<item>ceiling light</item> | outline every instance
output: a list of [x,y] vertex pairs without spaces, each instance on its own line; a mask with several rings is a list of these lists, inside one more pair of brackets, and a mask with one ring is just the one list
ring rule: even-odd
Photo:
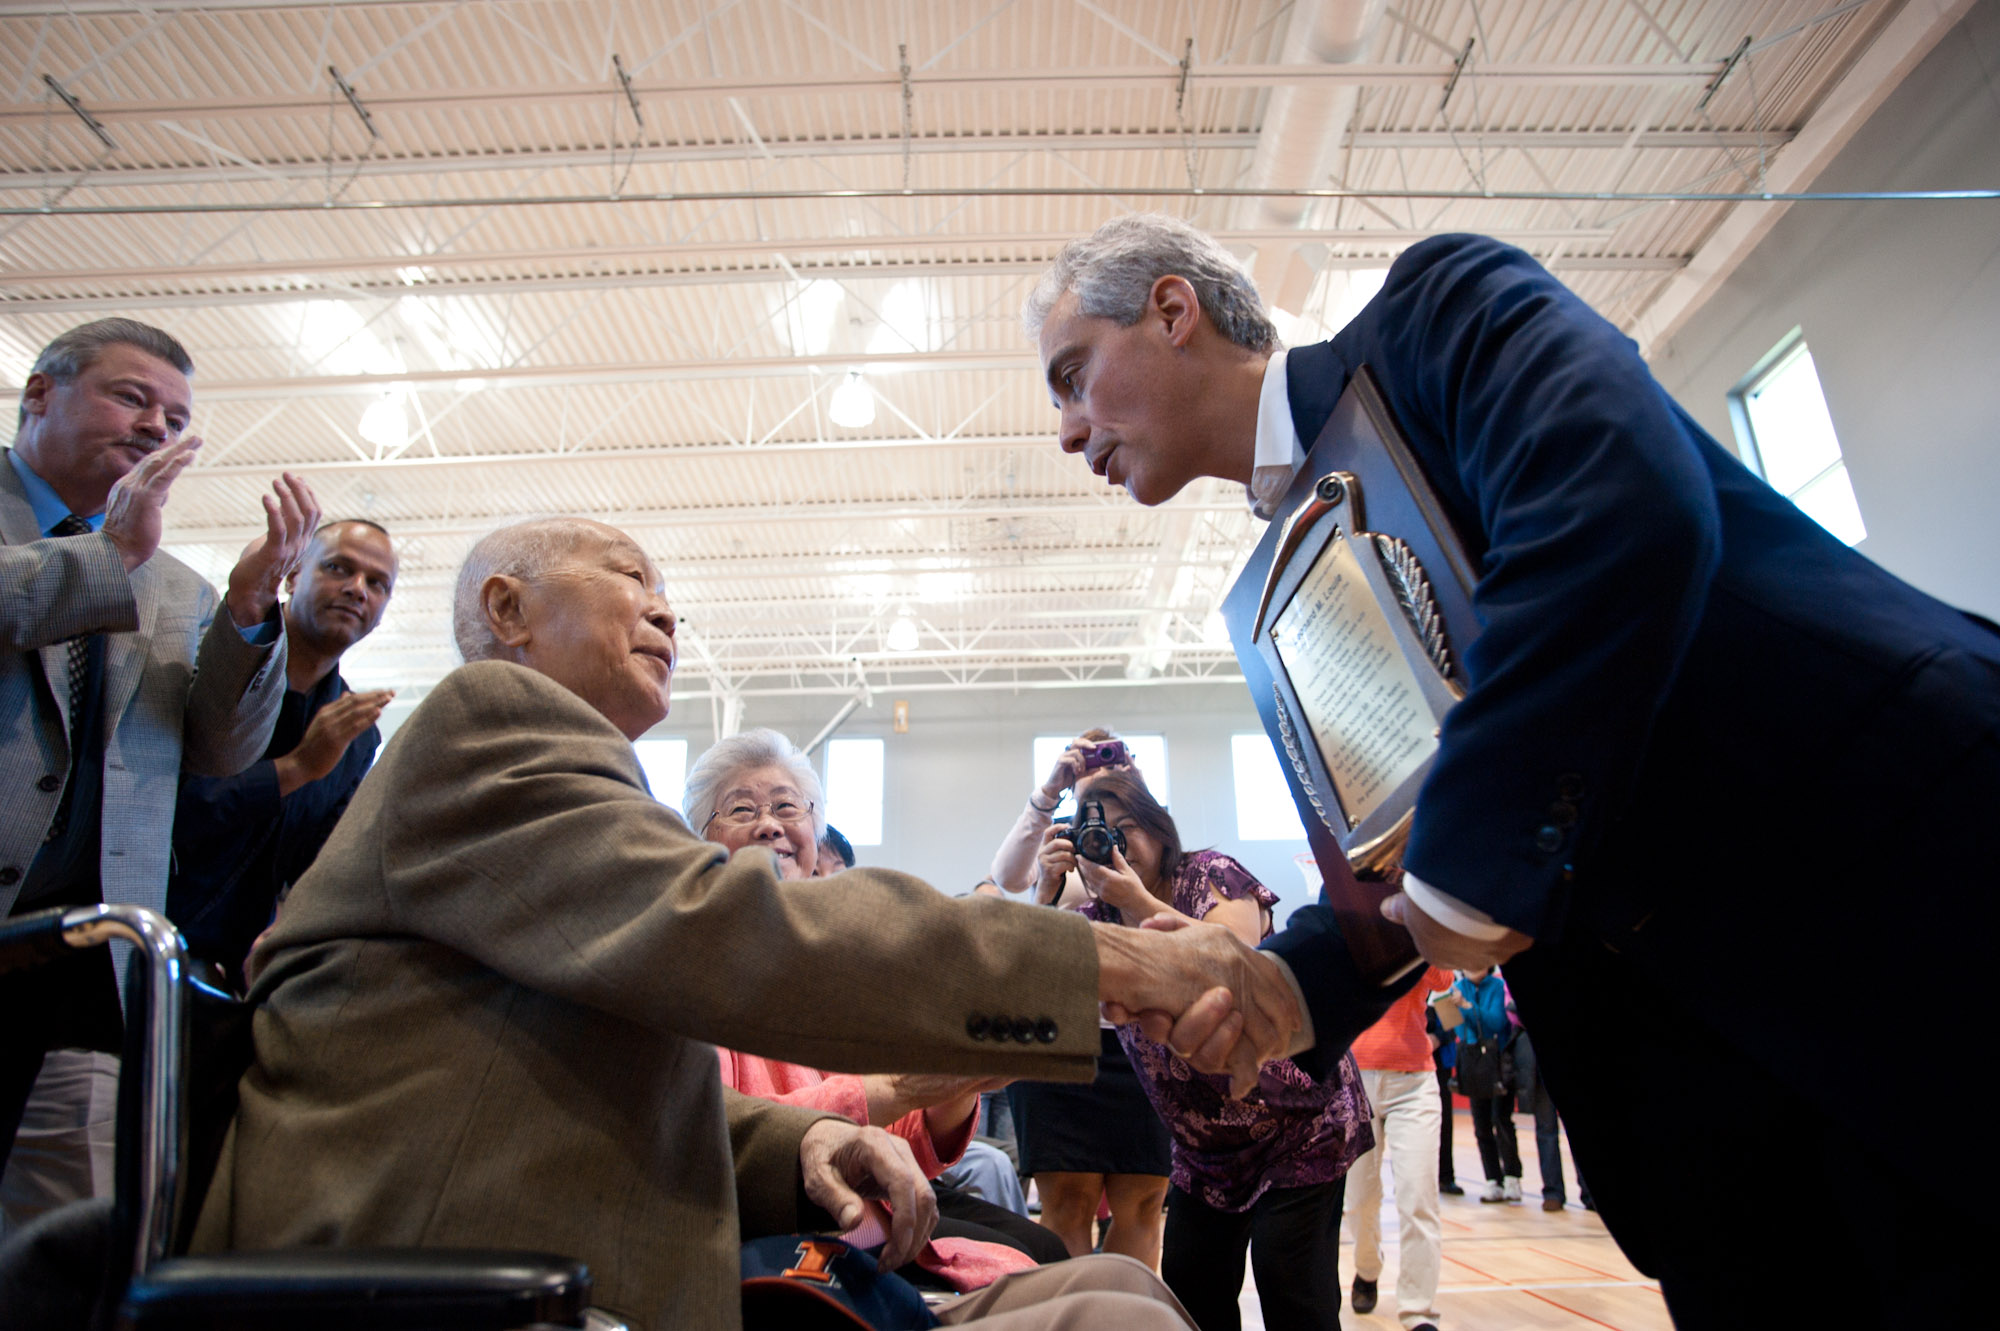
[[912,618],[907,615],[901,615],[893,622],[886,637],[885,644],[890,651],[899,652],[914,652],[919,646],[919,635],[917,626]]
[[848,371],[847,379],[833,393],[828,410],[829,417],[836,425],[851,429],[863,428],[875,422],[876,413],[873,395],[862,380],[860,371]]
[[359,423],[358,432],[363,439],[374,444],[380,449],[393,452],[406,446],[409,439],[408,419],[404,404],[404,393],[399,390],[392,390],[371,404],[365,411]]

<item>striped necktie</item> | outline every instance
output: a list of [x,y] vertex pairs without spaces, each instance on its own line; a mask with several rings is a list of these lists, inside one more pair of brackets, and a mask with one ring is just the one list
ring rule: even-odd
[[[73,755],[80,738],[83,711],[86,699],[91,634],[79,634],[67,640],[67,659],[69,714],[69,735]],[[91,528],[84,519],[70,513],[51,529],[57,538],[91,534]],[[70,801],[65,799],[51,823],[46,839],[55,840],[66,831]]]

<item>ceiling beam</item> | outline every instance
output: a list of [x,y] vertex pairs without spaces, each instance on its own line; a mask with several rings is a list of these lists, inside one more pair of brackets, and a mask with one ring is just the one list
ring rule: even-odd
[[[783,255],[804,276],[822,275],[799,265],[793,255],[922,252],[983,249],[1046,254],[1048,258],[1079,234],[1073,230],[939,234],[717,239],[679,243],[509,250],[298,257],[226,264],[190,264],[164,270],[159,264],[0,270],[0,283],[13,284],[167,280],[212,282],[295,278],[313,274],[409,271],[412,276],[404,294],[421,295],[428,284],[419,274],[429,270],[533,264],[565,264],[577,269],[624,263],[657,268],[671,259],[708,265],[745,255]],[[1282,240],[1401,248],[1436,234],[1426,228],[1324,229],[1303,233],[1294,228],[1220,230],[1212,234],[1225,245],[1250,245]],[[1604,243],[1614,237],[1614,227],[1500,229],[1489,234],[1521,246]],[[831,263],[823,275],[838,278],[850,270]]]
[[[1088,518],[1098,516],[1147,519],[1167,508],[1143,510],[1118,490],[1106,489],[1081,495],[1004,500],[989,497],[916,503],[900,500],[748,505],[695,508],[619,510],[582,515],[622,528],[640,539],[647,532],[737,526],[768,526],[774,523],[837,522],[881,524],[891,522],[939,522],[996,517]],[[384,517],[400,539],[430,536],[468,537],[482,535],[507,522],[531,515],[524,512],[511,512],[409,521]],[[167,544],[174,547],[221,546],[232,552],[264,532],[264,525],[247,523],[172,526]],[[1170,506],[1208,512],[1242,513],[1246,507],[1241,499],[1176,499]]]
[[[614,157],[620,167],[804,157],[815,159],[904,155],[902,139],[828,138],[619,147],[591,144],[552,150],[503,151],[431,156],[336,158],[332,169],[342,179],[597,167]],[[1791,140],[1792,131],[1717,130],[1632,132],[1616,130],[1481,131],[1470,127],[1455,134],[1439,131],[1363,131],[1350,137],[1354,149],[1461,152],[1469,147],[1542,151],[1650,149],[1683,151],[1774,148]],[[115,166],[83,162],[72,168],[0,170],[0,190],[96,189],[230,184],[325,178],[325,161],[274,160],[209,166]],[[1176,132],[1009,134],[912,137],[907,150],[915,155],[1015,152],[1185,152],[1187,137]],[[1204,152],[1252,149],[1259,138],[1254,130],[1199,133],[1196,145]]]
[[[691,459],[726,458],[747,459],[779,455],[851,453],[895,449],[935,449],[1042,448],[1055,446],[1053,432],[1029,435],[960,435],[949,438],[895,437],[878,436],[831,439],[775,440],[753,444],[738,443],[652,444],[614,450],[509,452],[431,456],[404,455],[372,462],[354,458],[284,463],[285,470],[304,476],[380,475],[389,471],[425,473],[480,467],[512,468],[554,465],[574,469],[596,463],[613,465],[636,462],[663,463]],[[184,475],[186,481],[269,475],[272,463],[228,463],[205,467],[198,460]]]
[[[1777,194],[1806,189],[1917,65],[1973,6],[1976,0],[1909,0],[1820,102],[1812,117],[1789,144],[1771,158],[1761,187]],[[1750,254],[1789,208],[1784,202],[1733,205],[1680,275],[1670,280],[1637,319],[1632,335],[1648,356],[1681,329]]]
[[[791,97],[817,92],[872,93],[902,97],[906,86],[915,94],[1021,92],[1131,91],[1173,93],[1181,87],[1182,69],[1173,65],[1093,67],[913,71],[906,84],[898,72],[843,71],[815,84],[784,77],[633,82],[632,91],[642,102],[719,100],[730,98]],[[1275,86],[1354,87],[1441,86],[1462,72],[1453,62],[1399,64],[1274,64],[1195,66],[1187,75],[1190,90],[1239,89],[1261,91]],[[1469,64],[1460,81],[1494,86],[1609,87],[1699,86],[1713,81],[1725,66],[1721,60],[1696,62]],[[525,111],[569,104],[606,105],[622,94],[614,83],[550,84],[476,90],[361,88],[372,117],[385,120],[400,113],[492,109]],[[90,114],[101,122],[264,120],[283,117],[325,118],[327,97],[315,95],[195,98],[173,101],[91,101]],[[40,125],[48,110],[38,98],[0,105],[0,125]]]
[[[798,158],[902,157],[906,151],[902,138],[834,138],[641,145],[582,144],[560,149],[509,150],[430,156],[378,156],[334,159],[333,170],[339,179],[595,168],[615,159],[617,167]],[[131,166],[83,164],[74,169],[20,167],[0,173],[0,189],[101,188],[271,182],[275,180],[324,180],[329,166],[324,160],[291,160],[205,166]],[[987,153],[1185,151],[1186,136],[1177,131],[912,136],[907,152],[916,155]],[[1204,150],[1251,148],[1259,137],[1254,130],[1202,134],[1198,141]],[[1438,147],[1450,147],[1448,135],[1434,134]]]
[[[774,266],[716,271],[627,273],[552,277],[451,278],[414,287],[398,282],[328,282],[251,290],[186,289],[170,293],[41,296],[5,290],[5,271],[0,269],[0,315],[258,306],[310,299],[353,301],[392,300],[408,295],[442,298],[756,284],[793,283],[794,275],[849,280],[953,279],[995,276],[1037,276],[1048,268],[1048,259],[1008,261],[858,263],[833,266],[791,265],[791,272]],[[1687,259],[1679,256],[1573,256],[1558,254],[1544,260],[1555,272],[1668,272],[1686,267]],[[1387,265],[1386,255],[1331,255],[1320,262],[1321,269],[1378,269]]]
[[[1061,579],[1116,574],[1150,573],[1159,565],[1150,542],[1119,547],[1093,547],[1091,555],[1082,559],[1074,548],[1036,550],[1032,559],[1013,559],[1002,551],[984,550],[975,553],[1009,562],[985,562],[970,556],[954,556],[949,567],[932,567],[940,557],[933,551],[896,551],[859,559],[845,552],[802,555],[676,558],[653,553],[672,600],[675,586],[715,582],[752,584],[768,580],[817,579],[821,582],[862,577],[878,577],[908,581],[924,574],[965,574],[989,581],[1008,577],[1041,579],[1038,586],[1024,591],[990,587],[967,594],[985,598],[1039,598],[1047,606],[1049,596],[1130,596],[1129,591],[1080,588]],[[456,566],[440,564],[421,569],[406,565],[395,583],[395,596],[406,599],[411,592],[432,593],[456,588]],[[1181,566],[1202,570],[1228,570],[1241,560],[1242,552],[1214,546],[1212,556],[1189,556]],[[1076,611],[1088,615],[1136,612],[1129,605],[1114,609]],[[1043,614],[1023,614],[1019,619],[1044,619],[1071,612],[1050,610]],[[886,565],[882,567],[853,568],[855,562]],[[192,549],[188,545],[168,542],[169,549]],[[402,536],[401,528],[392,522],[392,537]],[[900,594],[890,594],[891,600],[914,599]]]
[[[466,392],[508,388],[746,378],[803,377],[819,372],[840,375],[851,369],[887,371],[914,369],[937,372],[1017,371],[1037,368],[1036,353],[1025,347],[1018,351],[827,354],[720,358],[696,360],[451,369],[385,373],[202,381],[197,393],[201,401],[249,401],[308,396],[369,396],[398,387],[440,386]],[[21,388],[0,389],[0,408],[18,403]]]

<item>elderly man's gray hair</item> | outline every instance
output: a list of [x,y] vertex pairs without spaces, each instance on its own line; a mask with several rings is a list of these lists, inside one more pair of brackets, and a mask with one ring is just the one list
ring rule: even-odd
[[[79,325],[60,334],[42,349],[30,372],[46,374],[57,384],[68,384],[97,361],[107,347],[114,345],[129,345],[171,365],[184,376],[193,377],[195,366],[181,342],[160,328],[129,318],[111,317]],[[17,427],[26,422],[25,402],[17,413]]]
[[502,649],[486,617],[481,598],[481,588],[490,576],[513,576],[529,583],[539,580],[589,542],[606,540],[604,527],[582,519],[560,517],[527,520],[491,531],[476,543],[461,566],[456,583],[453,610],[453,634],[460,654],[467,663],[502,656]]
[[699,757],[687,774],[683,797],[684,815],[690,827],[700,834],[716,813],[719,801],[737,779],[758,767],[775,766],[787,770],[802,796],[812,804],[815,843],[825,836],[826,823],[824,787],[806,755],[786,736],[770,728],[757,728],[718,740]]
[[1214,238],[1184,222],[1162,214],[1136,214],[1113,219],[1090,235],[1067,244],[1026,300],[1021,315],[1029,339],[1037,341],[1052,309],[1067,291],[1075,290],[1080,311],[1087,316],[1109,318],[1128,328],[1142,317],[1155,282],[1164,275],[1178,275],[1191,283],[1205,317],[1233,344],[1254,352],[1269,353],[1278,348],[1278,334],[1249,275]]

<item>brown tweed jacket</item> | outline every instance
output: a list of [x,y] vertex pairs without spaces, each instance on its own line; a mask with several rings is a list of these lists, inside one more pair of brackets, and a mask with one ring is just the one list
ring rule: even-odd
[[[818,1114],[723,1095],[711,1043],[846,1072],[915,1070],[1088,1079],[1097,1047],[1095,947],[1079,917],[990,899],[951,900],[909,875],[858,869],[828,882],[780,883],[768,854],[725,855],[647,795],[632,746],[599,714],[559,685],[523,667],[487,661],[448,675],[391,740],[317,861],[288,898],[254,993],[256,1061],[195,1238],[197,1250],[306,1244],[494,1245],[545,1249],[586,1259],[597,1278],[597,1301],[647,1328],[736,1326],[739,1239],[809,1227],[799,1184],[797,1141]],[[1029,1039],[977,1039],[997,1016],[1019,1026]]]

